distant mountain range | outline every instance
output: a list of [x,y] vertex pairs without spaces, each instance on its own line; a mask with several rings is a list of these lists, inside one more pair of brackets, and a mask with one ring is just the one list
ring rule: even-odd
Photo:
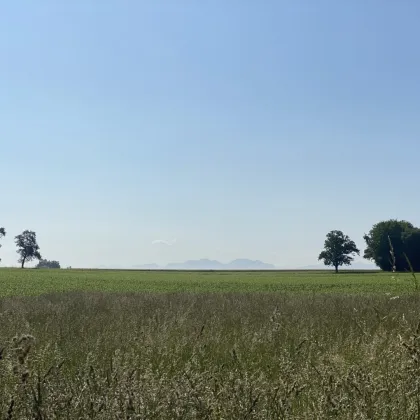
[[156,264],[137,265],[132,268],[150,270],[156,269],[179,270],[268,270],[277,268],[273,265],[257,260],[241,259],[237,259],[225,264],[215,260],[203,259],[198,260],[191,260],[180,263],[171,263],[164,266],[160,266]]
[[[179,263],[172,263],[165,265],[151,264],[135,265],[130,268],[142,270],[285,270],[321,270],[332,269],[320,263],[318,264],[296,267],[288,267],[277,266],[257,260],[243,259],[236,259],[228,263],[223,263],[216,260],[204,259],[197,260],[190,260]],[[378,268],[372,263],[360,261],[356,261],[350,266],[341,268],[343,269],[358,270],[378,270]],[[98,267],[101,269],[127,269],[129,268],[118,265],[103,265]]]

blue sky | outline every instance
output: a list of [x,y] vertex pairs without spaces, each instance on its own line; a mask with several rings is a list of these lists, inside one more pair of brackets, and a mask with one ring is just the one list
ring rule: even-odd
[[210,1],[129,0],[19,1],[3,1],[0,16],[0,171],[2,190],[0,222],[9,232],[0,252],[3,265],[17,264],[13,237],[25,229],[36,230],[43,255],[71,266],[158,264],[206,257],[226,261],[240,257],[258,259],[289,268],[315,263],[327,231],[340,228],[363,248],[362,235],[376,222],[386,218],[401,218],[420,225],[418,159],[420,148],[420,25],[420,4],[417,0],[293,1],[214,0]]

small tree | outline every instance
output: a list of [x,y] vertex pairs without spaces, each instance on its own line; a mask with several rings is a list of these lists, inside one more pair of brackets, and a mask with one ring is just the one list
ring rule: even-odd
[[334,230],[328,233],[324,245],[324,250],[319,254],[318,260],[323,260],[325,265],[334,267],[337,274],[338,270],[338,267],[344,265],[350,265],[354,259],[353,256],[355,254],[360,255],[360,252],[353,241],[348,236],[343,234],[343,232],[336,230]]
[[26,230],[21,234],[16,236],[15,239],[16,246],[18,247],[17,253],[20,255],[18,262],[21,263],[21,268],[24,268],[24,264],[35,259],[40,260],[42,258],[39,251],[39,247],[36,240],[36,233],[32,231]]
[[[0,239],[6,236],[6,232],[4,227],[1,227],[0,230]],[[0,243],[0,249],[2,245]],[[0,260],[1,262],[1,257]]]
[[60,269],[60,263],[57,261],[50,261],[45,259],[41,259],[37,265],[36,268],[41,268],[56,269]]

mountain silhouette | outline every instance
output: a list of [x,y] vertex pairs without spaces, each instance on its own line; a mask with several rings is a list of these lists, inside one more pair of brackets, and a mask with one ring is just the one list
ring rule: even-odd
[[[290,270],[327,270],[330,268],[321,263],[298,267],[277,267],[272,264],[266,263],[259,260],[243,259],[236,259],[227,263],[222,263],[216,260],[204,259],[200,259],[198,260],[190,260],[178,263],[170,263],[165,266],[161,266],[154,264],[134,265],[132,268],[144,270],[274,270],[278,269],[279,270],[285,269]],[[377,270],[378,268],[370,262],[356,261],[350,266],[346,267],[342,267],[342,269],[353,270]]]
[[216,260],[204,259],[198,260],[190,260],[179,263],[170,263],[162,267],[155,264],[138,265],[133,267],[140,269],[156,269],[179,270],[254,270],[266,270],[275,269],[275,266],[258,260],[242,259],[237,259],[225,264]]
[[246,270],[255,269],[262,270],[269,269],[273,269],[277,268],[274,265],[266,263],[263,262],[258,260],[241,259],[237,259],[233,261],[232,261],[225,266],[229,269],[241,269]]
[[220,270],[224,268],[224,264],[220,263],[219,261],[206,259],[202,259],[198,260],[189,260],[185,262],[181,263],[171,263],[166,265],[165,269],[194,269],[198,270],[205,269]]

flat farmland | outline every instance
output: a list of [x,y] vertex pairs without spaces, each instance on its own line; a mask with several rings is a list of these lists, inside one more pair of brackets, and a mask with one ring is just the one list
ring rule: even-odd
[[34,296],[48,293],[74,291],[97,292],[115,292],[119,293],[134,292],[155,292],[159,293],[188,292],[194,293],[207,292],[270,292],[315,294],[319,293],[348,294],[402,294],[412,292],[414,284],[411,274],[396,274],[380,272],[365,272],[347,271],[337,274],[330,271],[208,271],[166,271],[94,270],[72,269],[66,270],[0,269],[0,296]]
[[274,272],[221,272],[0,269],[0,418],[9,419],[192,419],[274,419],[399,419],[420,418],[420,296],[410,275],[373,272],[343,272],[337,275],[328,271]]

